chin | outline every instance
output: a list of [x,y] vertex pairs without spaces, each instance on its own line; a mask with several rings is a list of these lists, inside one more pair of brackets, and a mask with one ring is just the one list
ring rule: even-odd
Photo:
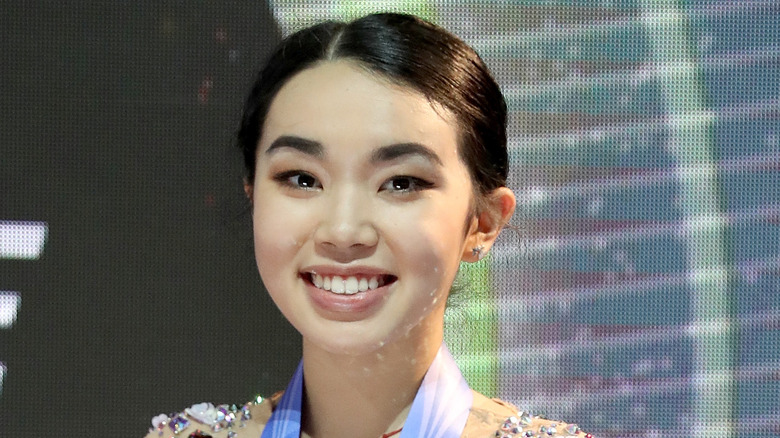
[[353,344],[333,345],[327,345],[322,348],[332,354],[337,355],[355,357],[359,357],[376,353],[385,345],[381,343],[357,344]]
[[[426,319],[422,318],[404,325],[375,327],[357,322],[344,322],[328,321],[326,326],[316,328],[308,327],[309,332],[300,331],[304,338],[304,342],[333,354],[356,357],[376,353],[382,350],[391,355],[386,349],[390,347],[397,347],[403,350],[407,348],[415,349],[422,343],[427,343],[429,337],[436,338],[435,333],[429,329]],[[437,345],[441,342],[440,338],[435,341]]]
[[329,321],[329,324],[344,325],[351,325],[351,327],[339,327],[335,331],[332,327],[315,330],[311,333],[302,332],[304,343],[336,355],[355,356],[355,357],[375,353],[392,343],[399,338],[398,333],[391,332],[377,333],[361,324]]

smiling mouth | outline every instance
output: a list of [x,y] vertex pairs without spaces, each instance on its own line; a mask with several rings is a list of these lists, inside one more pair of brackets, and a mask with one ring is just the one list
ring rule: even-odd
[[356,276],[327,276],[311,273],[306,273],[304,277],[310,283],[317,288],[337,294],[351,295],[376,289],[383,286],[388,285],[396,281],[397,277],[390,275]]

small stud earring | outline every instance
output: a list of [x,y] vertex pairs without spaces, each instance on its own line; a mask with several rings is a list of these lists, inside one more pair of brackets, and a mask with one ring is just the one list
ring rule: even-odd
[[477,258],[481,260],[483,258],[484,254],[484,248],[483,244],[478,246],[472,248],[472,256],[476,256]]

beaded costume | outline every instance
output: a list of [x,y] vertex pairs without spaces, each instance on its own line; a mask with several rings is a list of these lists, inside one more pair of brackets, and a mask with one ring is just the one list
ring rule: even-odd
[[[455,438],[460,437],[477,438],[590,437],[574,425],[560,423],[518,411],[516,407],[495,399],[489,399],[469,388],[444,344],[440,349],[430,366],[418,390],[402,429],[382,436],[402,438]],[[154,418],[147,438],[166,438],[177,437],[200,438],[299,438],[302,414],[303,370],[300,364],[285,392],[266,399],[259,398],[240,407],[225,405],[215,406],[209,403],[197,404],[181,412],[168,415],[162,414]]]
[[[267,399],[260,398],[242,406],[221,405],[216,407],[209,404],[196,405],[181,412],[170,416],[157,417],[146,438],[199,438],[203,437],[224,438],[259,438],[274,408],[281,397],[281,392]],[[520,412],[513,406],[499,400],[488,398],[473,391],[473,403],[461,438],[468,438],[588,437],[592,438],[590,434],[582,433],[576,425],[557,422]]]

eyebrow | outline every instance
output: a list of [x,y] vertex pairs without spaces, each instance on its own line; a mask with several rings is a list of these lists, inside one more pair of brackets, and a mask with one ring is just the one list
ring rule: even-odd
[[370,159],[372,163],[392,161],[407,156],[419,156],[440,166],[444,165],[437,154],[427,147],[419,143],[411,142],[394,144],[381,147],[373,152]]
[[307,139],[301,137],[285,135],[286,136],[281,136],[274,140],[265,152],[266,155],[285,148],[290,148],[312,156],[318,158],[322,158],[324,155],[324,149],[321,143],[313,140]]
[[[373,164],[391,161],[408,156],[419,156],[440,166],[444,165],[436,153],[422,144],[414,142],[406,142],[387,145],[379,148],[372,153],[370,160]],[[325,153],[322,144],[317,141],[295,136],[285,135],[279,137],[271,143],[271,144],[264,154],[269,155],[279,150],[286,148],[290,148],[311,156],[318,158],[323,158]]]

